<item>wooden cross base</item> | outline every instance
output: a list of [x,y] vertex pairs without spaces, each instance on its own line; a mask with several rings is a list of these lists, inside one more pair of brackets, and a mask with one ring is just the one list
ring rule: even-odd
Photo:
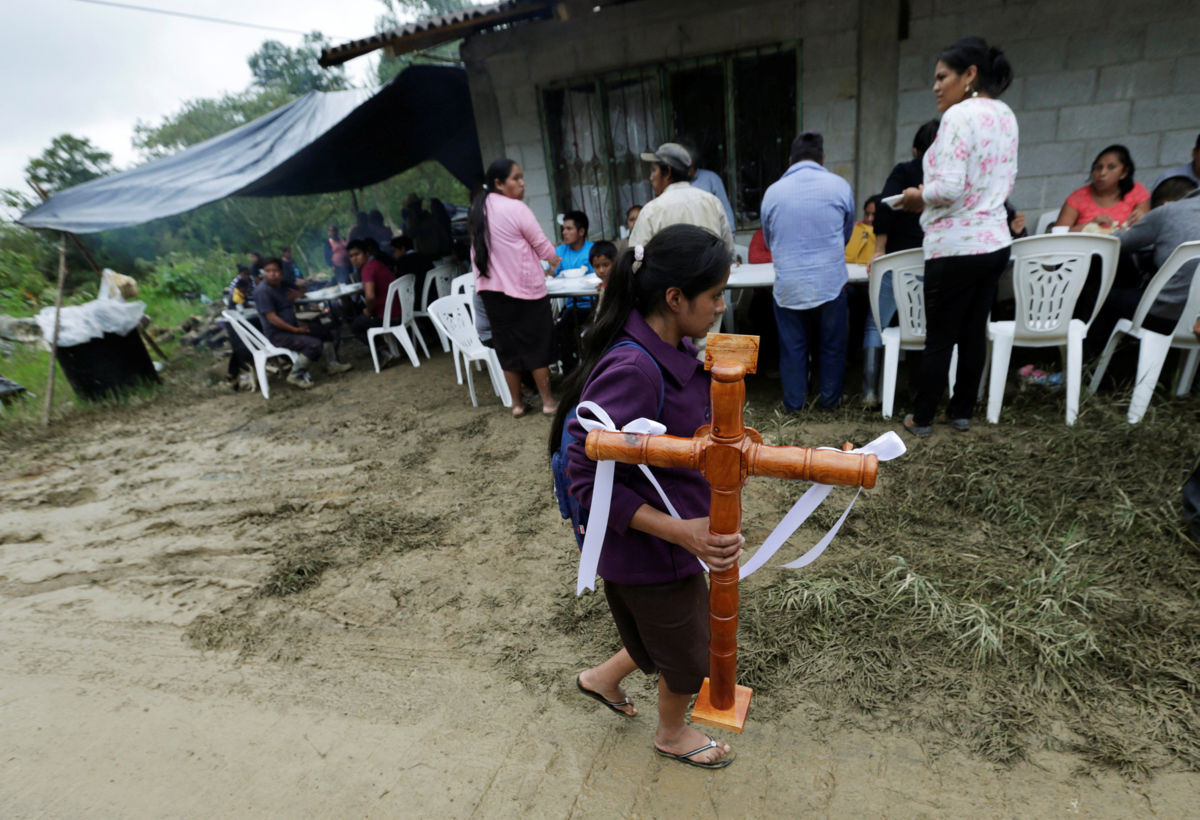
[[719,709],[713,706],[710,690],[710,679],[706,677],[699,693],[692,711],[691,719],[695,722],[741,734],[747,718],[750,702],[753,692],[752,688],[734,684],[734,705],[728,709]]

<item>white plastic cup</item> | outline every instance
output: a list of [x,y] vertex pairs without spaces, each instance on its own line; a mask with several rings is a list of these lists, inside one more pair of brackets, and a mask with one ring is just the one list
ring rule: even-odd
[[1050,229],[1050,234],[1064,234],[1068,233],[1070,229],[1069,226],[1055,226]]

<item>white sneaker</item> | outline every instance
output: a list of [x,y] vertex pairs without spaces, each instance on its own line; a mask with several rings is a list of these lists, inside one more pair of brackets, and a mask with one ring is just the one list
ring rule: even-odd
[[314,386],[310,374],[306,371],[297,372],[293,371],[288,376],[286,380],[288,384],[290,384],[300,389],[305,390],[312,389]]

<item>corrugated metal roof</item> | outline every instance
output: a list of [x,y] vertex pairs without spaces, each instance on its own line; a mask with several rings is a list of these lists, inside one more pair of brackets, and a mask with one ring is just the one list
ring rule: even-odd
[[324,67],[338,65],[354,58],[382,48],[390,48],[397,53],[404,53],[461,38],[471,33],[526,19],[549,17],[554,4],[545,0],[504,0],[488,5],[474,6],[444,14],[422,19],[391,30],[324,49],[319,62]]

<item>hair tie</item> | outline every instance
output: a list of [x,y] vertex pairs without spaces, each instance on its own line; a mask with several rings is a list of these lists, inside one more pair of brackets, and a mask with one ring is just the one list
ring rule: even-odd
[[644,246],[639,244],[633,248],[634,256],[634,262],[632,266],[632,271],[635,275],[639,271],[644,257]]

